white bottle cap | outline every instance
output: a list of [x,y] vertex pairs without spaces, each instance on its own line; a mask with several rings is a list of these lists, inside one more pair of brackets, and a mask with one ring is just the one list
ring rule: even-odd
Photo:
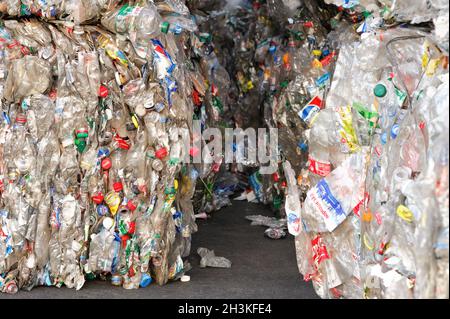
[[114,223],[114,220],[111,218],[108,217],[103,220],[103,227],[108,230],[109,230],[113,227]]

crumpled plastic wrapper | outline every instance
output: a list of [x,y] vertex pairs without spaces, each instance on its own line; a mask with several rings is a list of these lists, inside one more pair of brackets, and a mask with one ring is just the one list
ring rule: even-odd
[[224,257],[222,257],[216,256],[213,250],[209,250],[206,248],[199,248],[198,247],[197,252],[201,258],[200,263],[200,267],[203,268],[209,267],[218,268],[231,268],[231,261],[230,261]]

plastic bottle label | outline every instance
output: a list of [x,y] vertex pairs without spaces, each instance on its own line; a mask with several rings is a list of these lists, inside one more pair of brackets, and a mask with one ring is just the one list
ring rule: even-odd
[[347,215],[343,209],[341,204],[336,198],[333,194],[326,180],[321,180],[316,187],[315,187],[307,194],[313,204],[321,214],[323,218],[327,230],[331,232],[344,221]]
[[315,96],[298,114],[300,118],[308,124],[311,124],[314,119],[318,114],[322,108],[322,102],[323,102],[321,98],[317,96]]
[[327,249],[322,240],[322,237],[319,235],[311,241],[312,246],[313,258],[314,262],[317,266],[321,264],[324,260],[330,259]]
[[327,72],[316,80],[316,85],[320,88],[322,87],[329,81],[330,77],[330,73]]
[[[286,211],[288,230],[290,234],[294,236],[298,236],[300,234],[301,230],[301,224],[300,211],[296,211],[301,209],[300,208],[295,202],[295,198],[294,200],[289,194],[286,198],[285,211]],[[290,208],[295,208],[297,210],[292,209]]]

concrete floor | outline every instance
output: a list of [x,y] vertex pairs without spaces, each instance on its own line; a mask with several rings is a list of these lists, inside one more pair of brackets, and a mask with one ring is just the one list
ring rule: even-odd
[[[64,299],[72,298],[93,299],[98,298],[169,299],[225,299],[229,298],[238,299],[307,299],[318,298],[314,291],[311,283],[305,283],[299,274],[296,263],[293,236],[282,240],[271,240],[264,237],[264,227],[250,226],[250,222],[246,220],[244,216],[258,214],[272,216],[271,212],[263,206],[244,202],[233,201],[233,206],[227,208],[213,214],[213,218],[206,221],[199,221],[199,232],[194,235],[190,260],[193,269],[187,274],[191,276],[191,281],[187,283],[177,282],[170,283],[163,287],[152,285],[144,289],[134,290],[127,290],[113,286],[108,282],[97,281],[89,282],[79,291],[64,288],[46,287],[38,287],[29,292],[20,292],[13,296],[0,293],[0,299],[21,298],[35,299],[39,298]],[[224,256],[232,261],[232,269],[198,268],[200,259],[196,252],[198,247],[204,247],[214,250],[217,256]]]

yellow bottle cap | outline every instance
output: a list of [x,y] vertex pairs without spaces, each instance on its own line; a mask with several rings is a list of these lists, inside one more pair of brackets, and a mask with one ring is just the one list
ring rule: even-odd
[[136,115],[132,115],[132,121],[135,127],[138,129],[139,127],[138,121]]
[[410,209],[403,205],[400,205],[397,209],[397,215],[404,220],[409,223],[412,223],[414,216]]

